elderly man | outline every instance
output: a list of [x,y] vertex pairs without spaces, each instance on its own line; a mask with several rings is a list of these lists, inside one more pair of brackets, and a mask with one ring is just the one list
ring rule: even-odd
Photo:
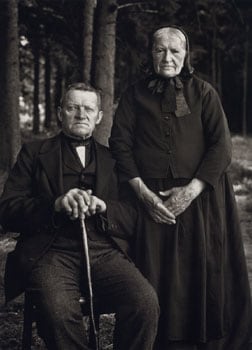
[[151,350],[155,338],[159,313],[159,309],[156,294],[148,282],[140,273],[127,255],[127,242],[124,238],[133,233],[132,216],[134,211],[117,201],[117,191],[116,176],[114,172],[114,162],[107,148],[99,144],[93,139],[92,133],[102,118],[100,93],[90,86],[83,83],[75,83],[68,88],[57,112],[62,125],[62,132],[53,138],[33,142],[23,146],[16,163],[7,181],[0,203],[0,221],[5,229],[21,233],[16,249],[9,257],[6,270],[6,296],[8,301],[24,289],[34,291],[36,302],[42,316],[38,326],[48,349],[55,350],[89,349],[85,335],[79,301],[80,296],[87,293],[87,280],[85,272],[80,223],[80,219],[85,218],[88,236],[93,286],[95,296],[103,303],[110,306],[116,313],[116,322],[114,340],[114,349],[123,350]]

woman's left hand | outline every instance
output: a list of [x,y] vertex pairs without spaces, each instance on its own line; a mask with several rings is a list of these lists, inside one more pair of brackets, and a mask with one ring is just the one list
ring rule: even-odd
[[168,210],[172,212],[176,217],[185,211],[190,205],[193,200],[202,192],[205,187],[206,186],[204,182],[198,179],[194,178],[188,185],[180,187],[174,187],[169,190],[165,191],[159,191],[160,195],[166,197],[166,198],[163,202],[165,206]]

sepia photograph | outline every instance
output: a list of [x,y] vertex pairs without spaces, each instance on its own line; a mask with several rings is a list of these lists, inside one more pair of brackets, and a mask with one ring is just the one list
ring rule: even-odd
[[0,0],[0,350],[252,350],[252,33],[252,0]]

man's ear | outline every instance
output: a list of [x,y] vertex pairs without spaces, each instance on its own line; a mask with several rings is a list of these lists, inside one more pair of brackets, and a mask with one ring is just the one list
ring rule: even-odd
[[57,116],[60,122],[62,122],[62,117],[61,112],[62,114],[62,108],[59,106],[57,109]]
[[100,124],[101,121],[103,117],[103,111],[100,110],[98,113],[97,119],[95,124],[97,125]]

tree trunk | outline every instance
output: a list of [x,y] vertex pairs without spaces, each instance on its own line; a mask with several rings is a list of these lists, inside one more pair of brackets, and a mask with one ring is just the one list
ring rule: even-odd
[[[64,58],[63,56],[61,63],[62,64],[57,63],[56,68],[55,84],[54,103],[54,107],[57,115],[57,110],[60,105],[62,95],[63,95],[65,87],[65,63]],[[60,122],[57,116],[57,119],[56,119],[59,126],[60,126]]]
[[247,134],[247,100],[248,80],[248,65],[249,45],[249,37],[248,35],[249,29],[247,24],[246,31],[246,36],[244,44],[244,54],[243,73],[243,92],[242,111],[242,132],[243,136],[246,136]]
[[216,37],[217,33],[216,32],[215,17],[215,12],[213,15],[214,23],[213,32],[212,49],[211,59],[212,71],[212,84],[216,87],[217,80],[216,65]]
[[45,120],[44,124],[45,128],[50,129],[52,119],[51,106],[51,64],[50,49],[48,44],[45,51]]
[[95,44],[94,67],[94,85],[102,90],[102,107],[104,114],[102,122],[97,128],[95,135],[96,139],[102,144],[107,145],[110,134],[113,118],[114,88],[115,62],[116,36],[117,3],[113,0],[98,0],[97,15],[95,27]]
[[93,33],[94,17],[94,13],[96,5],[96,0],[86,0],[85,2],[84,0],[83,15],[83,20],[82,43],[82,66],[81,68],[82,80],[86,82],[90,82],[91,80],[92,53],[93,41]]
[[17,0],[1,0],[0,25],[0,78],[0,131],[0,169],[7,172],[13,165],[20,147],[19,105],[19,57],[18,18],[18,7]]
[[220,96],[221,99],[222,97],[222,55],[220,50],[217,50],[217,80],[218,92]]
[[40,122],[39,101],[39,86],[40,66],[40,59],[39,40],[37,39],[36,41],[33,46],[34,58],[34,86],[33,107],[33,132],[34,134],[38,134],[40,130]]
[[[57,110],[60,105],[60,103],[62,92],[62,73],[60,68],[57,64],[55,75],[54,95],[54,109],[56,116],[57,114]],[[57,117],[56,121],[57,120],[58,125],[59,125],[59,121]]]

